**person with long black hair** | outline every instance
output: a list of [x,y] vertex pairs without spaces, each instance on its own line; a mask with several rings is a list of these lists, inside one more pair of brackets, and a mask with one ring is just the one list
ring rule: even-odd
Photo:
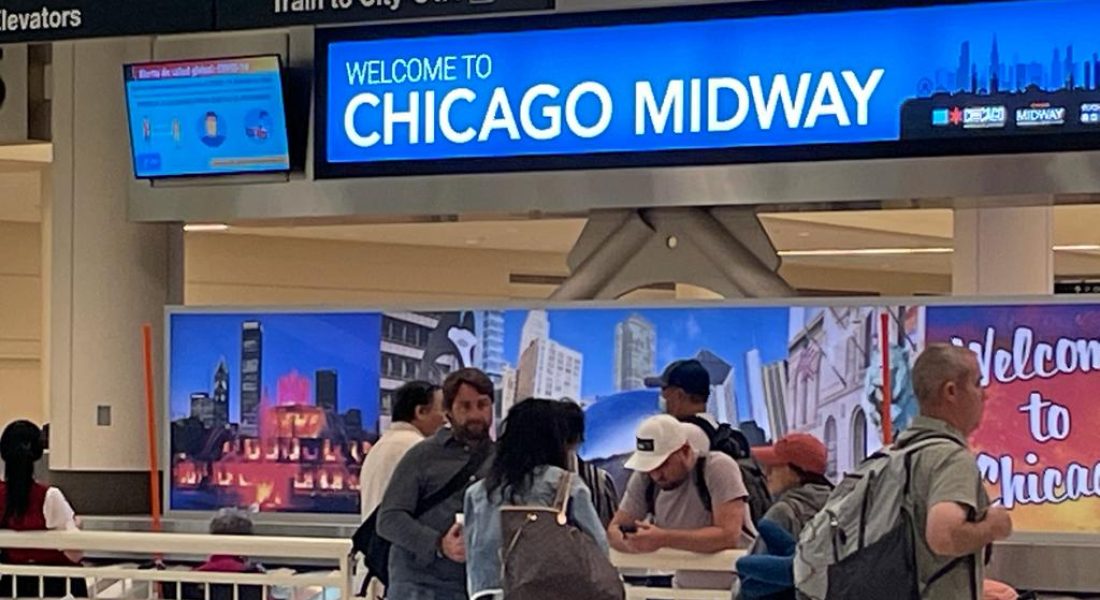
[[567,442],[573,469],[590,490],[596,510],[605,529],[610,523],[619,506],[620,499],[613,479],[607,471],[580,458],[579,451],[585,439],[585,414],[581,406],[569,399],[557,403],[565,418],[569,435]]
[[[34,465],[44,456],[43,432],[30,421],[17,421],[8,425],[0,436],[0,458],[4,463],[4,479],[0,485],[0,528],[18,531],[75,530],[79,528],[74,511],[60,490],[40,484],[34,479]],[[5,577],[0,580],[0,597],[35,597],[60,598],[70,594],[75,597],[87,597],[87,589],[84,579],[44,578],[41,597],[38,578],[19,577],[13,587],[11,578]],[[17,565],[62,566],[78,566],[82,556],[78,553],[53,550],[18,549],[0,550],[0,562]]]
[[[466,493],[464,510],[468,583],[470,598],[476,600],[502,597],[500,554],[502,548],[500,510],[501,506],[553,506],[559,483],[571,467],[570,426],[563,411],[556,401],[540,399],[528,399],[516,405],[510,410],[497,443],[497,451],[487,478],[471,487]],[[578,529],[591,536],[606,553],[608,549],[607,538],[593,503],[591,492],[579,477],[574,477],[571,482],[569,503],[571,519]]]

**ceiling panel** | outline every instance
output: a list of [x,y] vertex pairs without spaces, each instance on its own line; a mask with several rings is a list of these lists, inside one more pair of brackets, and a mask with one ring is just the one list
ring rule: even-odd
[[761,219],[774,245],[780,250],[864,249],[869,248],[930,248],[951,246],[950,235],[946,238],[894,232],[889,230],[875,227],[863,227],[851,224],[838,224],[839,220],[829,219],[819,222],[801,218],[794,219],[773,215],[763,215]]
[[[781,251],[848,250],[883,248],[922,249],[952,247],[953,215],[951,210],[926,209],[780,213],[761,214],[761,219],[774,245]],[[584,219],[542,219],[537,220],[473,221],[438,223],[375,224],[268,228],[256,227],[234,227],[231,232],[237,233],[378,243],[568,253],[584,227]],[[819,268],[836,268],[946,275],[951,273],[951,254],[905,254],[885,256],[786,256],[784,263]],[[1100,244],[1100,205],[1055,206],[1055,243],[1059,245]],[[1058,252],[1055,267],[1059,274],[1100,274],[1100,252]]]
[[233,227],[231,233],[372,243],[445,247],[462,247],[501,250],[520,250],[540,252],[566,253],[572,248],[585,224],[585,219],[545,219],[547,220],[388,224],[319,226],[315,227]]
[[948,209],[898,209],[894,210],[810,212],[770,213],[761,216],[768,221],[798,223],[812,226],[819,225],[826,225],[922,237],[948,239],[953,238],[953,211]]
[[1057,244],[1064,245],[1100,244],[1100,205],[1090,204],[1083,205],[1066,205],[1054,207],[1054,236]]

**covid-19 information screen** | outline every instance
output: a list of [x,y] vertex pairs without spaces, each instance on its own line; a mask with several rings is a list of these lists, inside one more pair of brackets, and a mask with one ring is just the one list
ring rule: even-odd
[[369,173],[389,164],[424,172],[445,164],[454,167],[521,159],[529,166],[568,166],[570,158],[612,156],[637,158],[662,152],[682,164],[696,152],[725,152],[728,162],[761,160],[753,149],[821,149],[801,158],[840,157],[854,145],[910,143],[913,148],[955,147],[976,140],[1007,140],[1059,134],[1086,136],[1100,131],[1100,48],[1092,24],[1100,21],[1100,3],[1087,0],[1024,0],[791,15],[723,16],[722,9],[684,8],[691,20],[675,21],[676,10],[663,9],[659,23],[642,13],[607,14],[588,19],[597,25],[574,26],[571,16],[483,24],[498,31],[420,34],[382,39],[372,30],[344,30],[319,38],[323,89],[319,89],[320,175]]
[[287,130],[279,57],[266,57],[129,65],[125,69],[130,131],[135,173],[140,178],[152,178],[280,171],[290,170]]

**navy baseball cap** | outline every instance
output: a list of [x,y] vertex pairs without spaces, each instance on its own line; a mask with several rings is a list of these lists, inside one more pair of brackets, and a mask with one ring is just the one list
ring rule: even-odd
[[692,395],[698,396],[709,397],[711,384],[709,373],[698,360],[690,359],[673,362],[664,370],[663,375],[645,378],[646,387],[654,388],[677,387]]

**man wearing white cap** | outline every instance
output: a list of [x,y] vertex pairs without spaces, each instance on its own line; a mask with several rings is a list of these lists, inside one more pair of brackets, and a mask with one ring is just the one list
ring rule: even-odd
[[[730,549],[749,547],[754,536],[745,499],[748,495],[737,463],[727,455],[717,452],[698,452],[690,441],[693,425],[682,423],[672,416],[660,415],[645,420],[638,429],[636,450],[625,465],[634,472],[627,486],[624,499],[609,528],[609,540],[612,547],[625,553],[648,553],[667,548],[703,553],[714,553]],[[731,573],[678,572],[675,579],[676,586],[681,588],[730,589],[735,581]]]

